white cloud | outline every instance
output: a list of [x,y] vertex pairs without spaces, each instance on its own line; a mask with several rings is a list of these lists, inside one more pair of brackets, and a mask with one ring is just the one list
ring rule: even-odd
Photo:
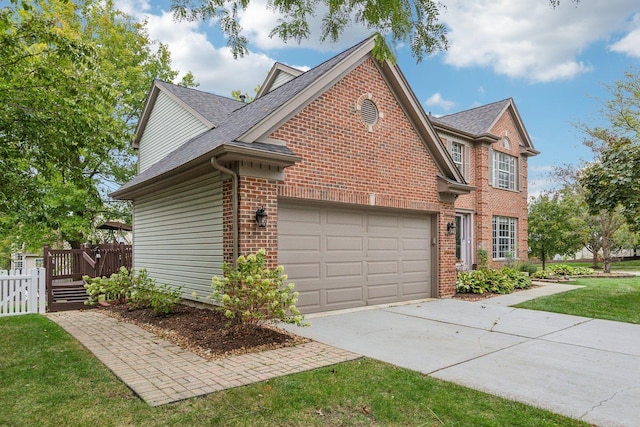
[[435,107],[439,107],[447,111],[455,106],[455,102],[444,99],[439,92],[436,92],[424,102],[426,106]]
[[543,82],[570,78],[589,71],[593,66],[579,60],[580,53],[592,43],[606,38],[623,26],[630,14],[638,9],[630,2],[613,2],[609,0],[596,0],[580,2],[576,5],[564,1],[560,7],[552,8],[547,1],[533,0],[520,1],[504,0],[479,0],[472,2],[464,2],[460,0],[444,0],[446,7],[441,15],[441,20],[448,25],[450,48],[445,54],[445,62],[456,67],[470,67],[474,66],[491,67],[496,73],[515,78],[523,78],[537,82]]
[[251,43],[264,50],[289,48],[304,48],[322,52],[340,51],[350,47],[371,35],[371,30],[362,25],[352,24],[347,28],[336,43],[332,43],[327,40],[321,43],[321,27],[322,17],[327,10],[325,5],[320,5],[315,12],[315,16],[309,17],[310,38],[302,40],[300,44],[295,40],[290,40],[286,43],[276,36],[268,37],[271,30],[277,26],[278,20],[283,16],[268,7],[268,0],[252,0],[246,10],[239,13],[240,19],[240,24]]
[[624,37],[615,43],[610,46],[610,50],[617,52],[624,53],[630,56],[635,57],[640,57],[640,12],[634,16],[632,25],[634,29]]

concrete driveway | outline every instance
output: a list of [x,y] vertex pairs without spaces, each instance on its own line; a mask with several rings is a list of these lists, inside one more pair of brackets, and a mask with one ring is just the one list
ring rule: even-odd
[[329,314],[320,316],[307,316],[312,325],[308,328],[287,328],[296,333],[336,347],[490,393],[526,403],[601,426],[640,426],[640,325],[513,308],[505,306],[550,291],[545,287],[535,291],[519,292],[519,296],[498,297],[478,302],[444,299],[399,306]]

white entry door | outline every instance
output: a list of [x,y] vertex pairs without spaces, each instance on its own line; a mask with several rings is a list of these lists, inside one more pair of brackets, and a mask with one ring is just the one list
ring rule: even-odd
[[472,218],[471,214],[464,214],[460,213],[456,215],[456,263],[459,270],[467,271],[472,269],[473,260],[472,243]]

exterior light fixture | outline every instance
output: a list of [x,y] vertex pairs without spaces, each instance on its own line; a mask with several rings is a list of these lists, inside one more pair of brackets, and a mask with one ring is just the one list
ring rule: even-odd
[[258,226],[262,228],[266,227],[268,214],[265,212],[264,207],[263,207],[256,209],[255,219]]
[[449,223],[447,223],[447,233],[450,234],[454,234],[455,232],[456,227],[455,223],[451,222]]

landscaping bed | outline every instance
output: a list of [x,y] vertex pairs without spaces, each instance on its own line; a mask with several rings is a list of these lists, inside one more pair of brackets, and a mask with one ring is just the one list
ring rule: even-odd
[[126,322],[134,323],[146,330],[172,342],[179,346],[195,353],[210,360],[220,359],[228,356],[298,345],[310,340],[270,326],[259,326],[251,324],[231,324],[227,318],[221,313],[211,309],[194,307],[181,304],[176,305],[172,314],[155,316],[151,308],[130,310],[128,304],[115,304],[99,308],[100,312]]

